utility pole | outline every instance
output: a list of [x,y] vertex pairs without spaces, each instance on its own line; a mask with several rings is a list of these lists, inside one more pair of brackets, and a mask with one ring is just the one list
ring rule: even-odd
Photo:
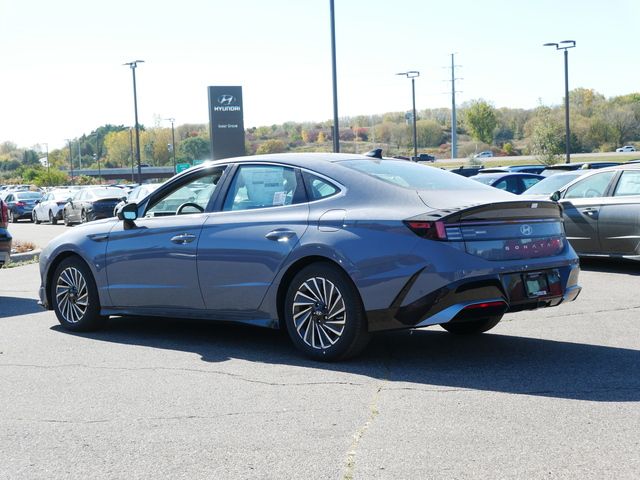
[[339,135],[338,103],[337,92],[336,46],[335,37],[335,17],[334,0],[330,0],[330,12],[331,34],[331,47],[332,69],[333,108],[333,145],[334,153],[340,152]]
[[451,53],[451,67],[450,65],[451,73],[451,99],[452,103],[451,112],[451,160],[456,159],[458,155],[457,150],[457,127],[456,104],[456,93],[460,93],[456,91],[455,82],[457,80],[461,80],[461,78],[455,78],[455,67],[460,66],[455,64],[455,53]]

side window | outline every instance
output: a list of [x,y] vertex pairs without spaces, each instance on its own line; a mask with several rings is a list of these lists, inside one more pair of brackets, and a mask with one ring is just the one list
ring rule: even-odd
[[228,191],[223,210],[227,211],[274,207],[295,204],[304,201],[303,186],[299,184],[294,168],[272,165],[259,166],[255,165],[241,165],[238,169]]
[[531,187],[536,184],[540,181],[540,179],[533,177],[525,177],[521,178],[525,190]]
[[305,172],[304,177],[307,184],[308,193],[311,201],[329,197],[338,193],[339,189],[335,186],[327,181],[312,174]]
[[501,181],[494,185],[492,185],[496,188],[503,190],[507,190],[507,181],[505,180],[501,180]]
[[215,169],[203,171],[201,176],[192,177],[185,183],[183,183],[169,192],[165,192],[163,195],[152,199],[150,204],[145,213],[144,217],[150,217],[167,216],[179,214],[189,214],[200,213],[205,211],[223,173],[226,167],[226,165]]
[[614,193],[614,196],[619,196],[640,195],[640,170],[638,171],[624,171],[621,176]]
[[575,184],[568,189],[564,197],[565,199],[576,198],[591,198],[604,196],[606,190],[611,180],[616,172],[610,171],[612,172],[605,172],[593,175]]

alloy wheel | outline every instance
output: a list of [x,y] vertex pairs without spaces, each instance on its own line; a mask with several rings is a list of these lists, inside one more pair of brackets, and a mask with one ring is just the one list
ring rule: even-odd
[[332,346],[340,339],[344,332],[347,318],[345,302],[342,294],[335,284],[323,277],[315,277],[307,280],[300,285],[295,294],[292,308],[293,322],[298,335],[306,344],[314,349],[323,350]]
[[57,278],[55,296],[58,308],[65,321],[73,324],[77,323],[83,319],[87,311],[89,304],[89,294],[86,280],[83,275],[77,268],[70,266],[63,270]]

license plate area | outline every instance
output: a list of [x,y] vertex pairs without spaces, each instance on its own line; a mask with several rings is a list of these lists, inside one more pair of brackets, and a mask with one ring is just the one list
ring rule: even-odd
[[560,282],[560,275],[558,270],[548,270],[550,271],[532,272],[523,274],[523,283],[526,295],[529,298],[535,298],[553,296],[557,296],[562,294]]

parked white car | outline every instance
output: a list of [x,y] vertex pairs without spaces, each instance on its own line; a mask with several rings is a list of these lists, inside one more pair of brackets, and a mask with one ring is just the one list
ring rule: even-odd
[[45,194],[39,202],[37,203],[32,212],[32,216],[34,223],[38,224],[44,221],[47,221],[55,225],[58,220],[62,220],[62,212],[67,201],[74,193],[70,190],[57,189],[59,190],[53,190]]
[[616,152],[636,152],[636,148],[634,146],[630,145],[626,145],[622,147],[616,149]]
[[473,156],[473,158],[487,158],[492,157],[494,156],[492,151],[488,150],[489,151],[483,151],[478,153]]

